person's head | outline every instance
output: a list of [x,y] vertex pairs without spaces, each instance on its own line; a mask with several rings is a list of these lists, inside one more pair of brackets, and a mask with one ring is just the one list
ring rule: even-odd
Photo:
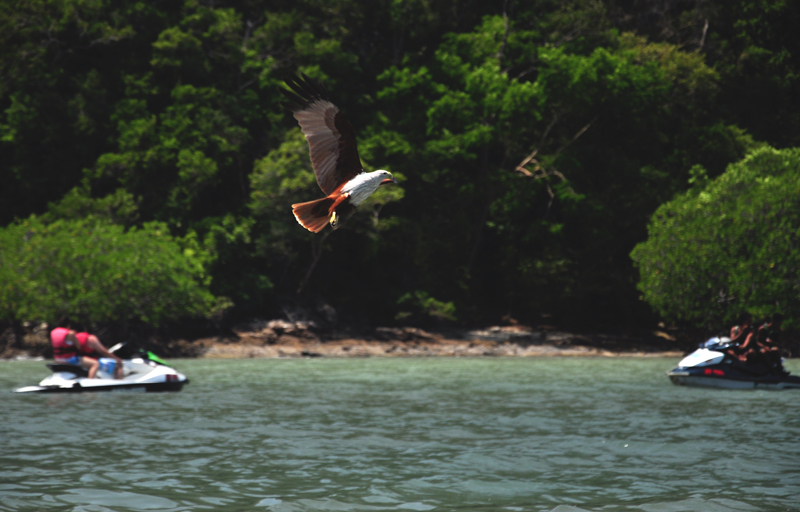
[[752,315],[753,314],[747,313],[743,313],[739,315],[738,324],[741,326],[747,326],[751,325],[753,320]]

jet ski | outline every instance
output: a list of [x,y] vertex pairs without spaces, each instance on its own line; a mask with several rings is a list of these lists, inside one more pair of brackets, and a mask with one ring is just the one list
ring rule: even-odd
[[[150,351],[140,350],[123,359],[123,379],[114,379],[113,368],[114,359],[100,358],[100,368],[94,378],[90,379],[87,370],[78,365],[54,362],[46,365],[54,373],[41,381],[39,385],[20,387],[13,391],[17,393],[62,393],[111,391],[116,392],[150,392],[179,391],[190,381],[186,376],[173,369],[164,361]],[[120,343],[108,350],[114,354],[126,344]]]
[[666,373],[673,384],[678,385],[736,389],[781,389],[800,388],[800,377],[790,375],[781,369],[767,373],[749,367],[728,353],[726,350],[735,346],[728,337],[714,337],[701,344],[699,348],[680,361],[677,367]]

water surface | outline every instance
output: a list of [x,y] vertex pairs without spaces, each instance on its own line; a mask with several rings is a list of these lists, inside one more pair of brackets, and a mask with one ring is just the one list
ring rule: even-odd
[[[0,511],[152,511],[249,510],[274,512],[329,510],[378,511],[382,510],[641,511],[761,511],[800,510],[800,391],[731,391],[675,387],[664,375],[677,359],[589,358],[378,358],[374,359],[231,360],[175,360],[174,365],[192,380],[180,393],[161,394],[14,395],[12,388],[35,383],[48,374],[43,362],[0,362]],[[789,361],[788,368],[799,374],[800,361]]]

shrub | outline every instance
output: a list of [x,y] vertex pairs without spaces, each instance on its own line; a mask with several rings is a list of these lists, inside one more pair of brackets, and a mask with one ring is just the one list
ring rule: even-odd
[[155,326],[166,320],[210,314],[215,299],[208,289],[208,280],[195,250],[182,249],[163,224],[153,223],[126,231],[122,226],[92,218],[80,220],[64,219],[47,224],[34,216],[0,230],[0,319],[27,321],[54,321],[64,315],[89,323],[97,322],[137,320]]
[[800,148],[781,150],[765,147],[730,165],[724,174],[712,181],[700,180],[696,187],[660,207],[650,220],[648,240],[636,246],[631,256],[640,273],[639,287],[648,303],[658,312],[668,318],[709,326],[731,321],[739,312],[748,312],[757,317],[780,311],[787,315],[786,325],[796,327],[800,321]]

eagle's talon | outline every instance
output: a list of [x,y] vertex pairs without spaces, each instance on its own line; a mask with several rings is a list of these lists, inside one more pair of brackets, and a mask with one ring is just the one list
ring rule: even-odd
[[338,220],[337,213],[334,211],[332,214],[330,221],[330,224],[332,228],[336,228],[338,224]]

